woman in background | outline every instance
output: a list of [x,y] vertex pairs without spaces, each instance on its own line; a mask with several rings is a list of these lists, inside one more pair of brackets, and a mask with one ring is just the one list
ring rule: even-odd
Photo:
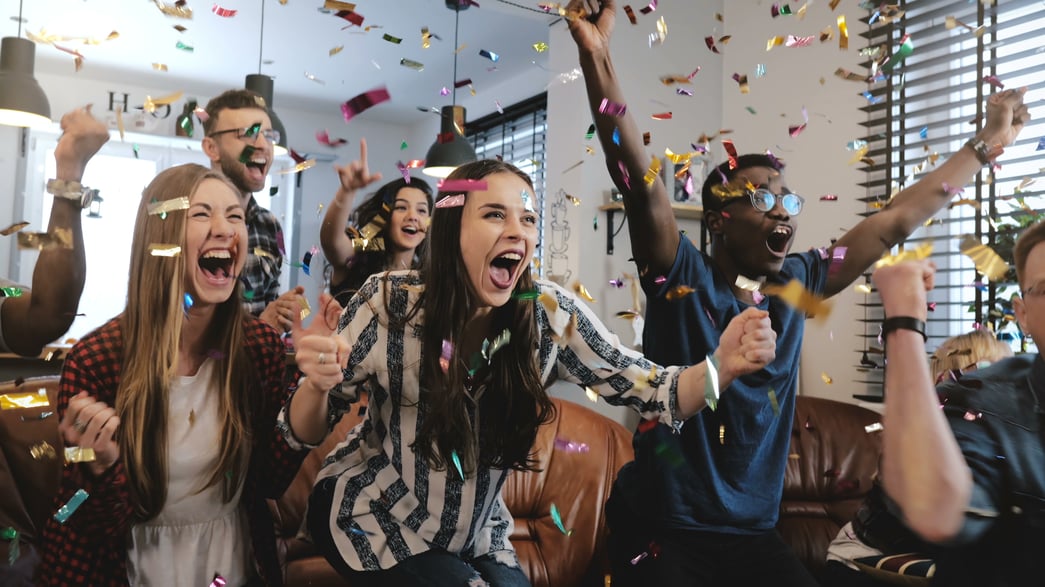
[[358,290],[370,275],[388,270],[417,269],[420,264],[432,206],[432,190],[424,180],[416,178],[401,178],[383,185],[376,193],[360,204],[354,215],[353,227],[345,230],[357,191],[381,179],[381,173],[370,174],[367,162],[367,148],[365,139],[360,139],[360,159],[342,167],[335,166],[341,185],[329,204],[320,231],[320,238],[325,257],[332,267],[329,281],[331,295],[342,305],[346,304],[350,296]]
[[189,585],[205,587],[219,574],[228,585],[282,584],[271,519],[265,500],[281,496],[307,452],[292,450],[276,430],[276,418],[285,401],[283,345],[273,328],[242,310],[239,275],[248,255],[244,210],[235,187],[220,173],[193,163],[164,170],[145,188],[139,205],[132,244],[126,311],[77,342],[64,362],[58,395],[59,428],[66,445],[92,449],[95,459],[65,467],[57,500],[59,506],[85,498],[70,514],[68,505],[44,527],[37,584],[55,586]]

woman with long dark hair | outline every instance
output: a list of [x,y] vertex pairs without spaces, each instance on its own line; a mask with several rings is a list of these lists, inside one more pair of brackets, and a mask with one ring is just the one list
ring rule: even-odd
[[417,269],[424,255],[424,246],[432,205],[432,190],[424,180],[417,178],[402,178],[386,183],[351,214],[353,222],[346,227],[357,191],[382,179],[381,173],[370,174],[368,166],[366,140],[360,139],[360,159],[342,167],[335,166],[340,184],[335,196],[328,205],[320,231],[320,241],[330,269],[329,280],[330,293],[340,304],[347,304],[349,297],[358,290],[370,275],[388,270]]
[[126,310],[77,342],[64,362],[58,395],[59,429],[67,445],[93,450],[93,458],[64,468],[58,502],[62,507],[44,528],[37,584],[109,586],[136,585],[208,585],[218,574],[230,585],[281,584],[272,520],[265,499],[280,497],[307,453],[291,449],[277,430],[277,416],[285,401],[283,346],[275,330],[243,309],[239,276],[248,256],[245,212],[236,189],[224,175],[193,163],[164,170],[146,187],[140,200],[132,245]]
[[573,294],[551,282],[532,279],[530,265],[538,238],[538,206],[530,178],[511,164],[490,160],[461,165],[444,183],[432,217],[429,262],[419,271],[395,271],[371,277],[350,301],[332,335],[311,334],[298,340],[298,362],[304,374],[298,394],[326,394],[326,401],[305,412],[297,406],[282,415],[288,442],[320,438],[358,396],[359,385],[367,381],[370,393],[367,416],[325,460],[310,501],[308,523],[314,542],[336,569],[359,585],[465,585],[482,580],[493,586],[529,585],[510,543],[512,520],[500,493],[510,471],[533,469],[532,448],[539,427],[555,415],[546,390],[557,378],[594,388],[612,404],[631,406],[645,418],[677,423],[704,407],[706,390],[715,395],[739,375],[759,369],[774,357],[775,337],[765,313],[752,308],[731,321],[713,358],[719,383],[706,386],[707,363],[688,368],[659,366],[623,346]]

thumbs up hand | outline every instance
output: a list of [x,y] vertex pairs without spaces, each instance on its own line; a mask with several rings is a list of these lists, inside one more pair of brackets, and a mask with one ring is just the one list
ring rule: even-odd
[[342,337],[337,334],[336,327],[343,309],[328,293],[324,292],[320,296],[319,303],[320,313],[314,317],[310,325],[305,329],[301,323],[300,313],[295,314],[292,330],[292,336],[296,353],[295,357],[298,368],[306,376],[308,385],[301,388],[311,387],[313,391],[325,393],[343,380],[343,369],[346,368],[351,345]]

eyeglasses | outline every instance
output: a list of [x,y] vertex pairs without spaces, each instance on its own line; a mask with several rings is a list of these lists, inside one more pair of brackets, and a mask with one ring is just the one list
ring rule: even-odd
[[255,124],[249,127],[240,129],[229,129],[212,132],[209,136],[213,137],[224,134],[232,133],[236,133],[236,138],[241,139],[245,139],[251,142],[255,142],[258,135],[262,136],[270,143],[275,144],[279,142],[281,135],[279,131],[274,129],[268,129],[262,130],[259,124]]
[[790,215],[798,215],[802,210],[804,203],[804,199],[797,194],[788,192],[780,195],[776,195],[768,189],[764,188],[758,188],[753,190],[750,189],[746,190],[751,202],[752,206],[757,210],[764,213],[769,212],[775,208],[778,197],[780,198],[784,210]]

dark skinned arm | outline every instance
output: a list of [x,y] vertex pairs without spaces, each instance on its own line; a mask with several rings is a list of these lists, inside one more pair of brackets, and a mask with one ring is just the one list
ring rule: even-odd
[[[54,197],[47,232],[63,229],[72,233],[72,248],[51,247],[41,250],[34,268],[31,290],[24,291],[21,296],[10,298],[4,302],[1,312],[4,339],[11,350],[23,356],[39,355],[43,347],[64,334],[74,321],[85,280],[85,251],[82,232],[80,203],[63,197]],[[55,151],[57,179],[80,182],[87,164],[110,137],[106,126],[91,115],[88,107],[64,114],[60,123],[63,131]]]
[[[847,287],[893,246],[902,241],[950,202],[953,196],[944,191],[943,184],[956,188],[966,185],[983,166],[971,147],[964,146],[949,159],[918,181],[895,196],[886,208],[862,221],[840,238],[834,245],[847,247],[846,254],[838,269],[829,275],[825,288],[825,295],[832,296]],[[990,146],[999,145],[1003,147],[1010,145],[1030,118],[1027,106],[1022,101],[1027,88],[997,93],[989,97],[985,127],[975,136]]]
[[[610,55],[609,43],[615,20],[615,0],[572,0],[566,10],[574,14],[585,13],[586,17],[569,19],[569,29],[578,47],[580,65],[583,72],[589,103],[610,176],[622,194],[627,217],[633,256],[640,270],[652,275],[663,275],[673,266],[680,238],[678,227],[666,188],[659,176],[650,185],[643,180],[651,160],[645,149],[640,131],[630,111],[621,116],[599,113],[603,98],[618,104],[626,104]],[[629,179],[625,181],[619,164],[624,163]],[[613,142],[614,129],[619,130],[619,145]]]

